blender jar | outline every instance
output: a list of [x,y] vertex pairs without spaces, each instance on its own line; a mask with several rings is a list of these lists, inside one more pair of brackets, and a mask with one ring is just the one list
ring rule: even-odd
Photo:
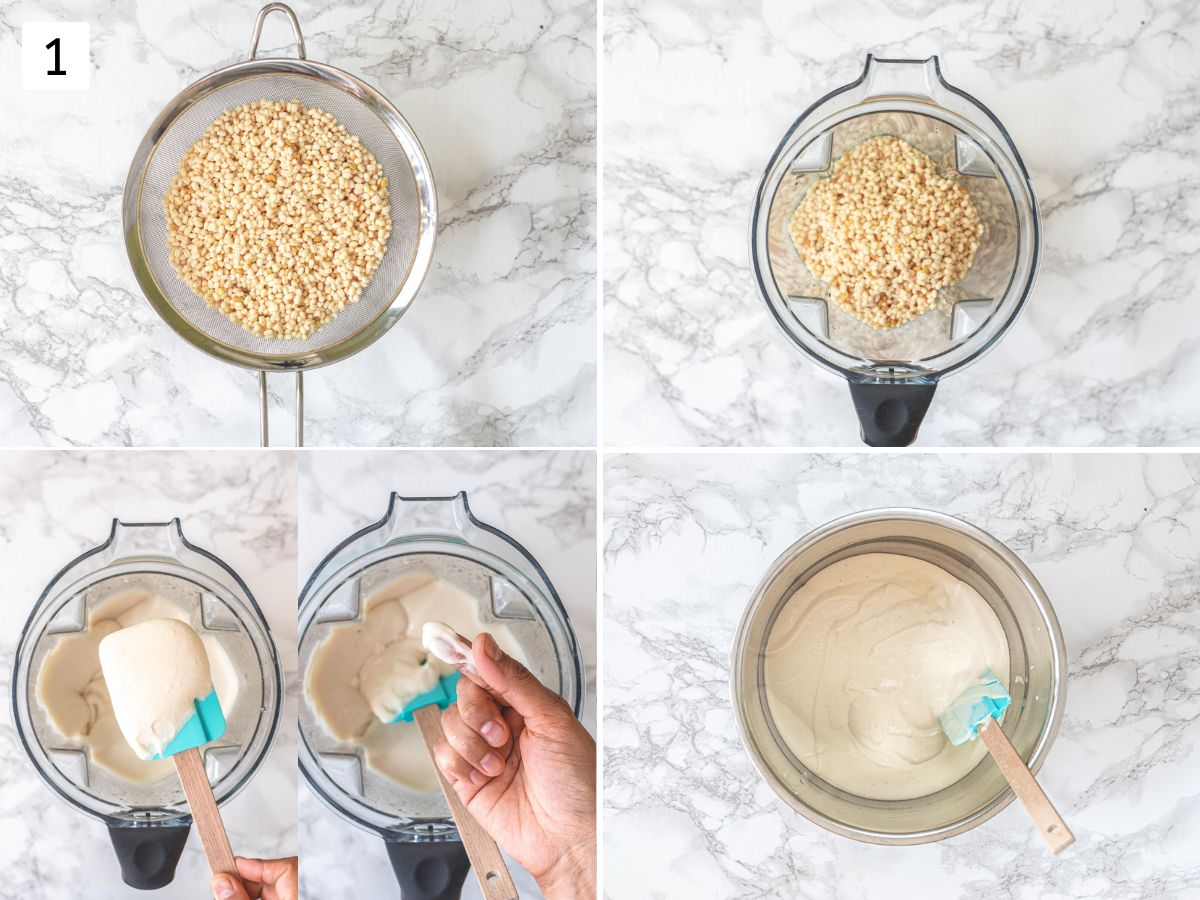
[[776,560],[755,589],[739,624],[732,653],[731,692],[741,738],[756,768],[775,792],[797,812],[834,833],[871,843],[894,845],[925,843],[962,833],[992,817],[1011,802],[1015,796],[989,756],[959,781],[931,795],[906,800],[886,801],[858,797],[825,781],[799,761],[780,736],[767,702],[764,677],[765,647],[780,610],[795,591],[819,571],[848,557],[871,553],[902,554],[934,564],[974,588],[992,607],[1006,635],[1010,658],[1009,690],[1012,700],[1001,727],[1034,774],[1045,760],[1061,722],[1066,690],[1066,652],[1058,622],[1047,597],[1031,572],[1007,547],[983,531],[948,515],[916,509],[884,509],[855,514],[825,525],[798,541]]
[[[532,674],[567,700],[578,717],[582,706],[583,678],[578,646],[565,609],[541,566],[517,541],[472,516],[465,492],[452,497],[408,498],[392,493],[385,518],[349,537],[326,556],[311,576],[300,597],[299,660],[305,679],[315,651],[338,625],[362,619],[366,599],[377,589],[411,573],[433,574],[478,600],[481,621],[505,626],[520,645]],[[441,792],[421,793],[402,786],[369,769],[360,746],[330,737],[307,701],[300,708],[300,766],[306,780],[317,796],[343,818],[383,838],[405,900],[458,897],[470,865]]]
[[[884,60],[868,56],[860,79],[818,100],[792,125],[775,152],[760,184],[751,221],[751,257],[757,283],[772,315],[789,340],[821,366],[847,380],[865,443],[874,446],[905,446],[914,441],[939,379],[977,360],[1010,329],[1030,292],[1036,272],[1040,243],[1039,212],[1030,179],[1013,142],[996,116],[975,98],[943,80],[937,56],[922,60]],[[829,299],[828,286],[808,271],[789,233],[789,221],[812,184],[828,176],[834,162],[861,143],[884,134],[897,137],[931,157],[943,175],[953,175],[968,192],[984,228],[970,269],[958,283],[940,289],[936,308],[899,327],[881,331],[870,327]]]
[[195,631],[218,642],[228,655],[240,680],[238,697],[228,715],[225,735],[201,750],[217,804],[229,801],[248,783],[266,757],[278,727],[282,693],[281,668],[268,625],[244,581],[219,558],[187,541],[178,518],[164,523],[126,523],[114,519],[108,540],[71,561],[43,590],[25,626],[16,653],[13,682],[14,720],[26,753],[42,780],[73,807],[107,825],[125,883],[140,889],[157,889],[171,882],[192,822],[183,791],[176,777],[143,784],[128,783],[91,762],[84,741],[65,738],[56,731],[37,697],[38,680],[47,657],[63,637],[86,632],[90,613],[110,598],[131,590],[144,590],[176,605]]

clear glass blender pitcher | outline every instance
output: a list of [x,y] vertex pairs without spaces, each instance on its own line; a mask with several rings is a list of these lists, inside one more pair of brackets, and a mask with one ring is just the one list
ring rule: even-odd
[[[578,647],[566,610],[539,562],[511,536],[473,517],[465,492],[452,497],[408,498],[392,493],[385,517],[349,537],[325,556],[300,594],[299,665],[305,679],[314,653],[336,626],[361,620],[365,600],[378,589],[410,573],[428,573],[444,579],[478,600],[481,621],[503,625],[517,640],[534,675],[568,701],[577,717],[582,709],[583,673]],[[300,707],[300,766],[305,779],[317,796],[343,818],[383,838],[405,900],[458,897],[470,866],[442,794],[414,792],[374,772],[366,764],[361,747],[334,739],[327,733],[307,701]]]
[[[996,116],[974,97],[944,81],[937,56],[922,60],[884,60],[868,56],[861,77],[811,105],[783,137],[760,183],[751,223],[751,260],[759,287],[773,317],[790,341],[821,366],[847,380],[865,443],[875,446],[902,446],[912,443],[941,378],[979,359],[1012,327],[1033,286],[1040,246],[1040,222],[1034,190],[1015,144]],[[829,300],[828,287],[808,271],[789,233],[789,221],[812,184],[828,176],[833,163],[856,145],[883,134],[897,137],[932,157],[943,175],[953,174],[967,190],[984,227],[972,266],[962,280],[941,290],[936,308],[897,328],[877,331]]]
[[59,735],[37,698],[38,679],[47,657],[62,638],[85,632],[93,609],[128,590],[144,590],[177,605],[198,634],[212,636],[226,651],[240,679],[238,698],[227,713],[226,735],[201,750],[217,804],[228,802],[248,783],[267,756],[278,726],[282,695],[282,671],[268,625],[246,584],[225,562],[185,539],[179,518],[163,523],[130,523],[114,520],[108,540],[71,561],[46,585],[25,626],[16,653],[13,682],[14,720],[25,751],[42,781],[74,808],[106,824],[126,883],[138,889],[157,889],[171,882],[192,821],[178,780],[172,777],[145,784],[128,783],[91,762],[84,742]]

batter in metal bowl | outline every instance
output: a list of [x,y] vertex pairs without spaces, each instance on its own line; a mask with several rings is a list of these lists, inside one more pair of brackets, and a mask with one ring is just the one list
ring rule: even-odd
[[768,636],[764,674],[767,704],[782,740],[805,766],[834,786],[861,797],[879,800],[904,800],[928,795],[955,783],[977,765],[987,751],[979,741],[953,748],[942,732],[937,716],[989,667],[1004,684],[1009,680],[1009,652],[1004,630],[991,607],[976,590],[932,563],[899,554],[869,553],[843,559],[818,572],[786,600]]

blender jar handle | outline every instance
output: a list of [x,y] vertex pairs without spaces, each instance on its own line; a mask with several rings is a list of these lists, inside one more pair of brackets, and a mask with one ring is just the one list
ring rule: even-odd
[[862,441],[872,447],[905,447],[913,443],[935,392],[936,382],[911,383],[899,382],[873,383],[852,381],[849,386],[851,395],[860,423]]
[[190,830],[190,824],[176,825],[132,826],[109,826],[108,830],[121,870],[124,883],[137,890],[155,890],[164,887],[172,882]]
[[452,496],[434,497],[405,497],[393,491],[389,499],[389,508],[384,521],[385,525],[382,537],[385,542],[412,532],[416,530],[442,532],[467,540],[471,537],[472,522],[464,491]]
[[820,101],[805,114],[805,118],[818,110],[823,116],[878,97],[908,97],[931,102],[964,118],[1002,147],[1007,148],[1018,168],[1024,173],[1024,167],[1009,135],[994,114],[975,97],[948,82],[942,74],[939,56],[934,55],[922,60],[880,59],[868,54],[862,74],[856,82]]
[[[167,522],[147,523],[132,523],[114,519],[108,541],[100,549],[104,552],[96,554],[94,550],[76,560],[69,568],[73,568],[86,558],[87,563],[93,570],[130,557],[154,557],[172,560],[209,579],[242,600],[257,616],[264,628],[266,622],[249,588],[237,573],[215,554],[190,542],[182,530],[182,523],[178,517]],[[71,572],[77,577],[82,573]]]
[[921,60],[882,59],[868,55],[860,82],[858,94],[860,100],[878,96],[912,96],[935,100],[941,95],[944,82],[940,74],[940,65],[937,55]]
[[527,549],[507,533],[476,518],[471,510],[467,493],[462,490],[452,497],[430,498],[406,498],[393,491],[390,500],[388,514],[386,518],[388,539],[411,530],[414,524],[447,532],[474,546],[487,551],[504,560],[536,584],[538,588],[559,605],[561,611],[565,614],[561,601],[542,567]]
[[180,520],[176,518],[166,522],[127,522],[114,518],[106,556],[110,560],[149,553],[177,559],[186,547],[181,530]]
[[470,865],[464,846],[459,840],[434,842],[390,841],[384,843],[401,891],[401,900],[459,900]]

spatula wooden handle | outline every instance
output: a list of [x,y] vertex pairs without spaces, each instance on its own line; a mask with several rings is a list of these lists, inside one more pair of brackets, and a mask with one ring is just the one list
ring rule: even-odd
[[449,782],[438,768],[433,757],[433,746],[443,735],[440,710],[435,704],[414,711],[414,719],[418,726],[469,859],[479,882],[484,900],[518,900],[518,893],[497,844],[468,811]]
[[201,755],[197,747],[172,755],[189,806],[191,814],[209,865],[213,875],[229,874],[240,881],[230,843],[206,773]]
[[1053,853],[1057,854],[1075,841],[1074,836],[1054,806],[1021,758],[996,720],[990,718],[980,729],[979,734],[1001,773],[1005,778]]

